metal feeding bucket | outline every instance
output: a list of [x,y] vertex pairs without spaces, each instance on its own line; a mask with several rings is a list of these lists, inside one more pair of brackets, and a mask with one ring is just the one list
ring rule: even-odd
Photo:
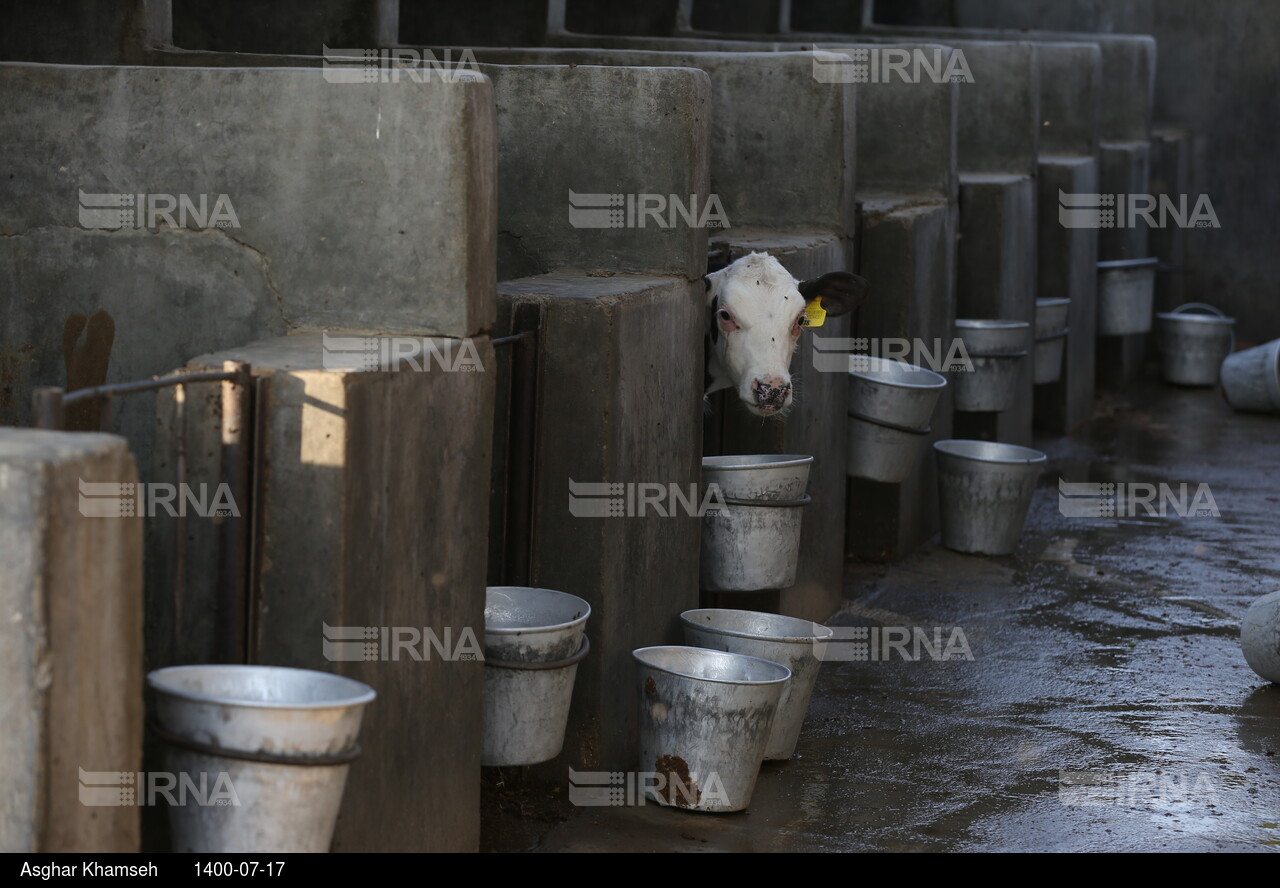
[[793,500],[804,496],[813,456],[763,454],[704,457],[702,461],[703,481],[705,485],[716,484],[724,497],[745,500]]
[[1242,621],[1240,636],[1242,649],[1246,662],[1259,676],[1273,683],[1280,684],[1280,591],[1275,591],[1259,598],[1250,605]]
[[1221,367],[1221,381],[1224,394],[1231,407],[1237,411],[1275,413],[1280,413],[1280,338],[1267,344],[1233,354],[1226,358]]
[[1066,341],[1069,331],[1067,323],[1071,300],[1064,298],[1036,300],[1035,329],[1035,341],[1033,357],[1034,373],[1034,385],[1040,385],[1058,382],[1061,377]]
[[647,795],[660,803],[698,811],[723,812],[739,811],[748,808],[779,704],[792,673],[779,663],[742,655],[689,647],[664,646],[637,649],[632,653],[638,665],[640,773],[655,775],[647,784]]
[[718,485],[725,509],[710,509],[703,516],[700,573],[701,588],[708,591],[751,591],[786,588],[794,584],[797,570],[803,509],[811,500],[805,493],[812,456],[789,455],[752,455],[703,458],[704,483]]
[[1099,273],[1097,301],[1097,334],[1101,337],[1149,333],[1152,326],[1156,270],[1160,260],[1155,258],[1136,259],[1098,262],[1097,266]]
[[694,609],[681,614],[686,643],[692,646],[761,658],[788,667],[792,676],[781,698],[764,755],[764,760],[788,760],[794,753],[829,638],[834,634],[830,628],[806,620],[750,611],[723,609]]
[[[1227,316],[1215,307],[1201,303],[1187,303],[1170,312],[1157,314],[1157,339],[1162,358],[1163,378],[1170,383],[1189,386],[1212,386],[1218,384],[1221,365],[1234,348],[1234,319]],[[1208,314],[1191,314],[1194,310]]]
[[313,853],[329,851],[350,764],[359,754],[358,738],[364,707],[376,698],[373,690],[362,683],[329,673],[277,667],[233,665],[199,665],[164,668],[147,675],[147,684],[154,696],[152,731],[165,743],[165,766],[175,781],[180,803],[169,805],[172,846],[175,851],[210,853]]
[[955,409],[964,412],[1000,412],[1012,408],[1016,402],[1031,344],[1031,326],[1029,322],[1013,320],[958,319],[955,323],[957,335],[961,340],[972,363],[972,371],[956,371],[951,374],[955,397]]
[[960,552],[993,555],[1010,555],[1017,548],[1038,477],[1048,457],[1039,451],[1013,445],[979,441],[948,440],[934,443],[938,464],[942,541],[946,547]]
[[898,483],[907,479],[916,465],[921,447],[931,430],[929,423],[939,397],[947,382],[943,376],[923,368],[901,362],[871,357],[851,356],[849,375],[847,474],[879,482]]
[[560,754],[563,744],[578,664],[590,651],[584,628],[592,610],[584,599],[559,591],[525,587],[487,587],[485,611],[485,686],[481,764],[487,766],[524,766],[548,761]]

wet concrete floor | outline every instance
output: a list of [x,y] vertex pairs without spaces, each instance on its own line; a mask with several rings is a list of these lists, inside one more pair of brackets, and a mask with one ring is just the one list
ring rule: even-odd
[[[1036,440],[1049,457],[1016,555],[990,558],[952,553],[935,541],[896,565],[851,565],[846,576],[846,604],[829,625],[865,627],[883,643],[889,627],[920,627],[931,644],[936,626],[948,654],[921,644],[919,659],[904,659],[901,647],[862,661],[827,662],[823,667],[794,760],[763,768],[748,812],[724,815],[691,813],[655,805],[581,808],[533,846],[545,851],[940,851],[953,850],[1280,851],[1280,687],[1265,683],[1244,662],[1238,642],[1239,621],[1252,599],[1280,588],[1280,419],[1234,414],[1214,390],[1179,390],[1152,384],[1103,401],[1093,423],[1073,437]],[[1221,516],[1199,515],[1168,501],[1163,517],[1121,504],[1118,517],[1066,518],[1059,509],[1059,477],[1069,481],[1169,483],[1188,508],[1206,483],[1212,506],[1201,491],[1197,506]]]

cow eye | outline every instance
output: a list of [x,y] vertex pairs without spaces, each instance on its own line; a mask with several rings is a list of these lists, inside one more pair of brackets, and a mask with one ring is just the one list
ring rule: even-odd
[[727,323],[732,322],[733,319],[731,314],[726,309],[721,309],[717,311],[717,317],[722,321]]

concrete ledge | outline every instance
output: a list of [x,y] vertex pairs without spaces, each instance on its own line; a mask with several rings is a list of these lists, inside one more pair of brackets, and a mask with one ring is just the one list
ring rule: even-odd
[[[115,775],[141,769],[143,716],[142,601],[142,517],[85,517],[81,483],[135,484],[138,476],[125,440],[111,435],[0,428],[0,605],[5,616],[0,623],[0,661],[5,679],[0,686],[0,706],[5,726],[0,742],[0,849],[9,852],[137,852],[140,838],[139,807],[118,800],[124,786]],[[132,487],[121,495],[134,499]],[[114,504],[120,497],[102,496]]]
[[[954,201],[925,202],[913,196],[869,195],[864,197],[861,272],[873,282],[874,294],[859,313],[855,336],[873,339],[919,339],[928,346],[941,342],[943,359],[954,335],[957,210]],[[932,420],[932,433],[926,440],[911,478],[902,484],[888,484],[849,478],[846,553],[862,561],[898,560],[934,535],[938,526],[933,441],[952,438],[953,400],[949,386],[940,399]]]
[[[958,248],[956,318],[1033,320],[1036,291],[1036,185],[1033,177],[1017,175],[970,174],[961,172],[960,239]],[[1014,408],[997,414],[971,414],[956,412],[955,428],[957,436],[1029,446],[1031,438],[1033,377],[1029,357],[1026,361],[1025,384]]]
[[1097,155],[1099,143],[1100,95],[1102,87],[1102,53],[1097,45],[1064,43],[1037,43],[1040,91],[1040,155],[1059,155],[1093,157]]
[[[1151,141],[1150,188],[1153,195],[1167,195],[1176,203],[1180,195],[1195,195],[1191,169],[1192,140],[1188,132],[1178,129],[1157,129]],[[1163,228],[1151,229],[1149,235],[1149,246],[1151,254],[1159,258],[1169,270],[1157,273],[1156,286],[1156,312],[1169,311],[1194,299],[1189,298],[1189,274],[1187,252],[1188,230],[1180,226],[1171,224]]]
[[[260,460],[257,477],[255,591],[251,612],[251,644],[255,662],[332,671],[366,682],[380,694],[366,712],[361,738],[364,754],[352,767],[334,842],[336,851],[473,851],[478,848],[482,663],[446,659],[426,643],[426,629],[458,651],[465,629],[482,642],[495,359],[489,340],[426,339],[427,356],[394,372],[381,356],[370,370],[325,370],[335,359],[335,343],[316,332],[259,342],[192,360],[191,368],[220,367],[225,360],[249,361],[258,379]],[[378,659],[350,662],[326,652],[324,625],[376,628]],[[186,451],[200,453],[217,433],[216,415],[199,402],[188,406]],[[420,633],[419,658],[386,648],[384,630]],[[187,589],[183,612],[197,615],[217,591],[207,582]],[[359,336],[353,330],[329,336]]]
[[1059,382],[1035,387],[1034,420],[1036,427],[1066,435],[1091,417],[1094,400],[1095,369],[1098,233],[1096,229],[1065,228],[1058,219],[1059,193],[1098,193],[1099,164],[1093,157],[1060,157],[1042,156],[1038,176],[1039,202],[1037,299],[1068,298],[1072,300],[1067,323],[1069,328],[1062,377]]
[[[498,330],[509,331],[516,307],[529,305],[541,315],[532,560],[528,584],[570,592],[587,600],[594,610],[587,629],[593,650],[579,667],[563,755],[536,770],[545,783],[565,787],[568,769],[629,770],[636,766],[636,700],[628,692],[635,671],[630,651],[641,646],[681,642],[678,613],[697,606],[700,519],[677,507],[666,518],[654,511],[632,517],[601,518],[575,517],[571,512],[569,482],[678,485],[685,493],[700,483],[703,365],[703,282],[699,279],[627,275],[595,276],[561,273],[501,282]],[[498,437],[505,438],[505,423],[498,419]]]

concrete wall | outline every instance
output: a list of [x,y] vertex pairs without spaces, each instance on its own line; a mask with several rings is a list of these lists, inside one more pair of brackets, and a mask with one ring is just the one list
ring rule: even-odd
[[[32,386],[67,384],[63,352],[64,325],[71,315],[105,311],[114,319],[115,335],[106,381],[142,378],[180,366],[191,356],[308,325],[413,330],[464,337],[487,327],[493,319],[493,116],[491,87],[479,78],[453,83],[330,83],[319,70],[96,68],[0,64],[0,100],[5,104],[10,136],[0,166],[0,286],[13,297],[0,305],[0,351],[6,391],[0,422],[25,424]],[[226,194],[240,227],[88,229],[81,224],[79,192],[171,194]],[[141,396],[120,401],[115,427],[132,441],[142,466],[149,464],[152,398]]]
[[1159,43],[1161,60],[1155,84],[1155,116],[1161,125],[1187,129],[1191,138],[1191,192],[1209,194],[1223,227],[1191,230],[1186,238],[1187,288],[1237,317],[1251,339],[1259,342],[1280,336],[1280,308],[1271,294],[1280,269],[1280,257],[1272,247],[1280,233],[1280,221],[1271,210],[1280,200],[1280,183],[1273,177],[1258,175],[1255,164],[1246,161],[1273,136],[1280,115],[1273,62],[1280,50],[1280,7],[1266,2],[1234,2],[1212,8],[1193,0],[1149,0],[1045,2],[1038,0],[961,0],[955,5],[957,24],[968,26],[1149,34]]
[[699,278],[705,272],[705,257],[697,256],[696,233],[676,214],[676,224],[656,225],[652,218],[613,228],[575,227],[570,214],[570,194],[646,194],[676,197],[688,206],[691,195],[705,195],[706,172],[690,162],[706,153],[707,139],[704,99],[705,77],[700,72],[590,67],[522,67],[482,65],[494,84],[499,125],[498,226],[498,278],[503,280],[568,269],[648,274],[677,272],[688,278]]
[[[813,78],[813,57],[808,53],[730,53],[550,48],[540,49],[480,49],[473,50],[483,69],[497,79],[503,69],[488,69],[486,61],[501,65],[582,65],[687,67],[705,70],[711,79],[712,114],[710,122],[711,192],[719,197],[733,230],[784,232],[830,232],[850,238],[856,224],[853,141],[855,128],[852,85],[821,84]],[[518,233],[522,249],[530,237],[577,242],[579,266],[601,249],[599,233],[571,235],[559,218],[551,219],[554,232]],[[523,167],[531,167],[541,158],[516,156],[516,152],[533,155],[538,145],[513,143],[503,152]],[[500,195],[500,206],[530,199],[526,176],[515,181],[510,193]],[[631,171],[602,166],[591,175],[602,182],[622,182],[635,177]],[[613,232],[624,243],[663,234],[651,229]],[[559,76],[558,98],[578,76],[566,67]],[[514,215],[536,218],[527,208],[515,207]],[[646,176],[667,177],[667,170],[655,170]],[[574,260],[555,261],[551,265],[574,266]],[[780,109],[775,113],[759,114],[763,107]],[[530,274],[549,267],[544,260]],[[500,268],[500,277],[514,276]]]
[[[142,532],[140,516],[86,517],[81,510],[81,483],[133,484],[138,477],[125,441],[115,436],[0,428],[0,609],[5,615],[0,624],[0,707],[5,725],[0,741],[0,849],[9,852],[130,852],[139,848],[139,807],[119,795],[138,783],[122,784],[119,773],[140,771],[142,751]],[[82,770],[107,775],[82,777]]]
[[[319,333],[302,333],[195,358],[192,369],[219,368],[225,360],[249,361],[258,377],[259,450],[250,639],[253,662],[339,672],[373,686],[380,696],[366,711],[360,739],[364,754],[351,768],[333,849],[357,851],[473,851],[478,849],[482,662],[445,660],[432,648],[425,659],[390,658],[380,633],[378,658],[366,661],[332,660],[325,648],[324,625],[432,633],[457,645],[468,629],[482,646],[495,359],[487,337],[472,338],[473,353],[454,340],[435,337],[415,365],[378,362],[368,371],[325,370],[338,356]],[[221,593],[200,562],[211,528],[188,517],[185,529],[167,521],[166,530],[189,535],[187,582],[161,612],[179,640],[170,655],[178,662],[207,660],[208,617]],[[201,399],[185,403],[184,433],[164,436],[194,454],[216,449],[220,415]],[[172,398],[162,402],[161,422],[175,429]],[[460,357],[478,357],[479,367],[466,372]],[[177,542],[171,537],[160,544],[170,559]]]
[[[711,188],[730,217],[730,228],[712,232],[712,246],[726,248],[734,259],[754,249],[775,254],[799,280],[850,267],[852,235],[856,221],[853,187],[855,163],[854,86],[819,82],[813,75],[813,57],[807,53],[698,53],[548,49],[544,50],[478,50],[479,60],[573,63],[581,67],[540,72],[530,88],[515,84],[516,78],[527,83],[534,76],[520,69],[487,68],[499,97],[501,132],[504,112],[527,119],[501,147],[500,180],[513,182],[514,199],[501,199],[504,232],[536,220],[537,238],[585,246],[581,261],[601,260],[600,248],[611,244],[596,231],[566,233],[532,211],[546,190],[528,188],[532,177],[555,180],[564,168],[545,169],[545,156],[558,154],[559,143],[549,152],[542,139],[530,139],[529,89],[543,99],[547,115],[559,114],[552,99],[564,97],[546,84],[553,75],[581,92],[587,73],[604,83],[605,70],[582,67],[590,64],[675,65],[702,68],[711,78]],[[845,450],[840,422],[848,384],[843,374],[818,373],[812,366],[807,341],[791,364],[803,398],[786,422],[761,423],[731,400],[716,399],[705,450],[734,453],[776,452],[812,454],[817,458],[810,488],[819,495],[808,511],[797,582],[767,605],[797,616],[824,620],[838,605],[842,590]],[[626,154],[619,154],[620,167],[607,154],[590,169],[590,181],[604,183],[592,190],[611,190],[632,176]],[[573,119],[583,128],[602,127],[603,107]],[[645,232],[619,231],[616,242],[636,246]],[[824,334],[838,337],[847,334],[847,318],[825,327]],[[520,236],[517,243],[539,249],[531,236]],[[649,175],[663,175],[664,168],[649,161]],[[760,107],[785,109],[785,113],[759,114]],[[705,254],[693,274],[699,278],[705,269]],[[611,96],[606,105],[628,108]],[[668,162],[688,160],[675,153]],[[589,140],[589,131],[572,137]]]
[[[622,770],[636,768],[635,699],[626,691],[634,676],[633,648],[679,641],[678,613],[696,606],[700,520],[684,513],[611,518],[577,518],[569,509],[569,481],[676,484],[686,490],[700,481],[703,367],[703,295],[708,231],[683,222],[663,229],[576,228],[569,224],[568,193],[644,192],[707,200],[712,85],[703,71],[677,68],[511,67],[481,65],[493,80],[498,109],[499,193],[517,195],[500,203],[499,229],[536,260],[527,266],[502,261],[497,334],[509,333],[518,310],[539,315],[539,357],[530,584],[562,590],[589,600],[594,610],[587,628],[593,651],[580,667],[563,755],[535,772],[542,782],[564,787],[568,768]],[[506,441],[506,421],[498,418],[497,440]]]

